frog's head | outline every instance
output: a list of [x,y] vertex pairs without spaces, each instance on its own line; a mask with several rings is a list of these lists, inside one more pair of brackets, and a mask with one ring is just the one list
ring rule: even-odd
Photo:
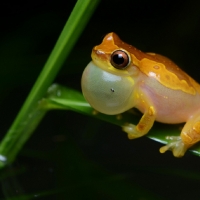
[[136,57],[133,55],[137,55],[141,57],[141,52],[131,45],[128,44],[122,41],[114,32],[107,34],[104,38],[101,44],[96,46],[93,48],[91,56],[93,61],[95,65],[101,68],[101,69],[111,73],[114,74],[122,76],[130,76],[134,75],[138,73],[138,69],[134,66],[138,66],[138,60],[134,58]]
[[[133,66],[131,55],[127,49],[132,48],[133,47],[121,41],[117,35],[113,33],[108,33],[105,37],[100,45],[94,47],[92,51],[92,61],[88,64],[83,73],[81,82],[83,94],[86,99],[90,104],[94,108],[98,111],[107,114],[118,114],[123,112],[133,107],[134,103],[133,90],[134,92],[135,79],[138,74],[138,69],[134,64]],[[123,45],[127,48],[122,48],[119,44]]]

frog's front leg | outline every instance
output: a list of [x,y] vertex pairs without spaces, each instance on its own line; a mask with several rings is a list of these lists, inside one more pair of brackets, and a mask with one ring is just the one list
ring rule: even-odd
[[193,118],[187,122],[182,130],[181,135],[177,137],[169,136],[168,135],[167,139],[171,140],[168,144],[160,148],[160,152],[164,154],[167,150],[171,150],[172,151],[174,156],[177,157],[181,157],[185,154],[186,150],[195,144],[200,141],[200,115],[198,116]]
[[128,138],[130,139],[134,139],[142,136],[148,133],[149,131],[152,127],[155,120],[155,110],[153,106],[149,106],[148,108],[142,117],[137,125],[129,124],[123,126],[123,131],[124,131],[128,134]]

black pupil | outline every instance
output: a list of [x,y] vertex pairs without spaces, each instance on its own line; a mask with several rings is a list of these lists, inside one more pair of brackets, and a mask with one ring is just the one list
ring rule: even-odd
[[119,65],[124,63],[124,59],[122,55],[123,54],[117,54],[113,56],[113,60],[114,62],[115,63]]

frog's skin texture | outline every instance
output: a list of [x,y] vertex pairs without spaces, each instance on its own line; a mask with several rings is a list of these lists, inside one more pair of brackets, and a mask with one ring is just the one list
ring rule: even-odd
[[104,38],[101,44],[93,48],[92,53],[92,60],[84,70],[82,78],[82,88],[83,94],[87,101],[98,111],[110,115],[119,114],[129,109],[134,107],[138,109],[144,114],[137,125],[129,124],[123,126],[123,130],[128,134],[128,138],[132,139],[140,137],[148,133],[152,126],[155,120],[164,123],[172,124],[186,122],[181,132],[180,137],[166,137],[170,140],[168,144],[160,148],[160,152],[163,153],[170,149],[176,157],[180,157],[184,155],[187,149],[189,148],[200,140],[200,85],[184,72],[174,63],[166,57],[153,53],[144,53],[132,46],[124,42],[114,33],[109,33]]

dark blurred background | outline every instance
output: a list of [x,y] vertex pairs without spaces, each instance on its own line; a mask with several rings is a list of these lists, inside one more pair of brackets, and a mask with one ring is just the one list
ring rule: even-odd
[[[162,145],[145,137],[130,141],[120,127],[70,111],[51,111],[45,117],[33,135],[21,151],[14,164],[0,172],[1,187],[0,194],[0,199],[35,199],[113,199],[136,199],[140,200],[153,199],[199,199],[200,173],[200,158],[188,152],[182,159],[174,158],[170,152],[161,155],[158,150]],[[200,83],[200,55],[199,51],[200,41],[200,1],[179,0],[157,1],[143,0],[139,1],[131,0],[102,0],[60,72],[55,81],[72,88],[81,91],[80,82],[82,72],[84,68],[91,59],[90,54],[93,46],[100,43],[105,34],[112,31],[116,32],[124,41],[135,46],[143,51],[159,53],[170,58],[195,79]],[[35,81],[51,51],[76,1],[72,0],[36,0],[24,2],[16,1],[2,2],[0,8],[0,114],[1,127],[0,138],[2,138],[11,124]],[[158,127],[162,129],[162,125]]]

